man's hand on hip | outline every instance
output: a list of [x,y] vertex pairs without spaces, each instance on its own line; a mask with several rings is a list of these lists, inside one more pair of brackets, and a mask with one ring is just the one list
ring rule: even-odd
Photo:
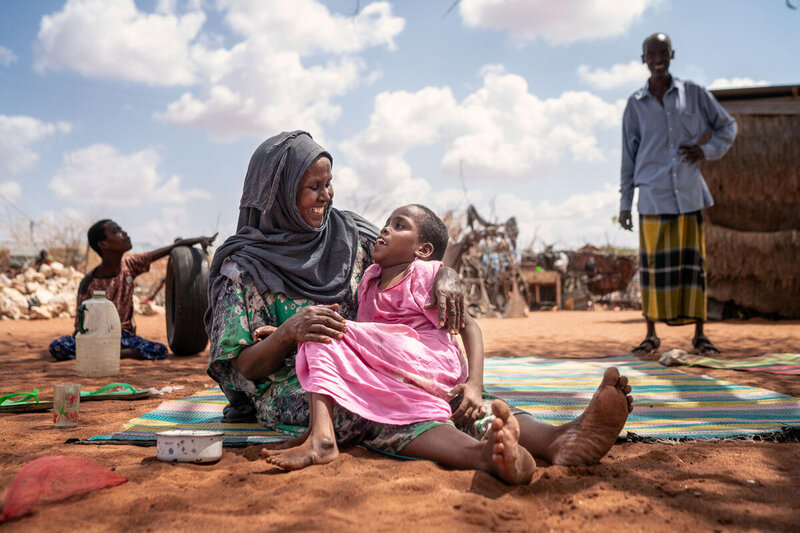
[[701,147],[697,145],[693,144],[694,145],[679,145],[679,152],[683,157],[683,161],[688,163],[693,164],[701,160],[705,159],[704,153]]

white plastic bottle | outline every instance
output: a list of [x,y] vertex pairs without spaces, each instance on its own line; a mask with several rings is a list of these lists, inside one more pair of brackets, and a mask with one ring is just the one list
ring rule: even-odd
[[94,291],[92,298],[84,301],[78,310],[79,318],[79,330],[76,336],[76,361],[75,370],[78,375],[89,377],[98,377],[113,376],[119,374],[120,356],[121,329],[119,316],[115,305],[105,297],[105,291]]

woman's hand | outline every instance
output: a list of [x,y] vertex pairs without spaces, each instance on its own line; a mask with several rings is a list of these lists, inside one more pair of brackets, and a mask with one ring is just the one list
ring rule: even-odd
[[329,343],[333,339],[340,339],[347,330],[345,319],[338,314],[339,305],[334,303],[329,305],[317,305],[305,307],[299,310],[282,324],[281,329],[285,330],[288,337],[298,344],[302,342],[318,342]]
[[287,354],[292,347],[302,342],[318,342],[329,343],[333,339],[341,338],[347,330],[346,322],[337,312],[339,304],[308,306],[300,309],[279,327],[265,326],[258,328],[251,334],[255,344],[245,347],[233,361],[233,365],[249,380],[256,381],[272,374],[280,368]]
[[456,271],[448,267],[442,266],[437,273],[434,282],[434,289],[424,308],[429,309],[438,305],[439,327],[446,326],[451,333],[456,334],[463,328],[465,324],[463,316],[464,312],[464,300],[460,280]]
[[475,421],[476,419],[485,414],[482,397],[481,388],[475,385],[468,383],[463,384],[459,384],[450,391],[450,396],[463,395],[462,401],[456,411],[452,414],[451,419],[458,424],[467,424]]

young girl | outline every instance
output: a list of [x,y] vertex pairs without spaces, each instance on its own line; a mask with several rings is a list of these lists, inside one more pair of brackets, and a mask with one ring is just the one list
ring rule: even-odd
[[[338,455],[332,420],[333,402],[367,419],[388,424],[401,425],[428,420],[446,422],[451,417],[458,422],[472,421],[482,414],[483,350],[481,331],[471,316],[465,314],[465,325],[460,331],[467,355],[466,362],[453,336],[439,327],[437,309],[424,309],[449,238],[445,224],[429,209],[420,205],[409,205],[394,210],[377,239],[373,253],[375,263],[366,270],[358,287],[358,322],[348,322],[346,333],[330,343],[306,342],[300,346],[296,361],[296,371],[302,387],[310,393],[310,431],[302,444],[293,448],[265,451],[269,462],[286,470],[333,461]],[[456,411],[452,414],[450,401],[455,398]]]

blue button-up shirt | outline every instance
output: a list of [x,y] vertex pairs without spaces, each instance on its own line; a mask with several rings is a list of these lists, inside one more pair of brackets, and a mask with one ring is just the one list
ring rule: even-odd
[[679,152],[679,146],[685,144],[697,144],[704,135],[711,132],[711,139],[701,146],[706,160],[716,160],[723,156],[733,143],[737,132],[736,122],[706,89],[692,82],[672,77],[672,84],[663,97],[663,105],[650,93],[648,83],[629,98],[623,117],[622,134],[621,196],[620,211],[631,211],[635,187],[639,187],[638,212],[645,215],[686,213],[701,210],[713,205],[712,197],[696,163],[692,164],[682,161],[683,157]]

